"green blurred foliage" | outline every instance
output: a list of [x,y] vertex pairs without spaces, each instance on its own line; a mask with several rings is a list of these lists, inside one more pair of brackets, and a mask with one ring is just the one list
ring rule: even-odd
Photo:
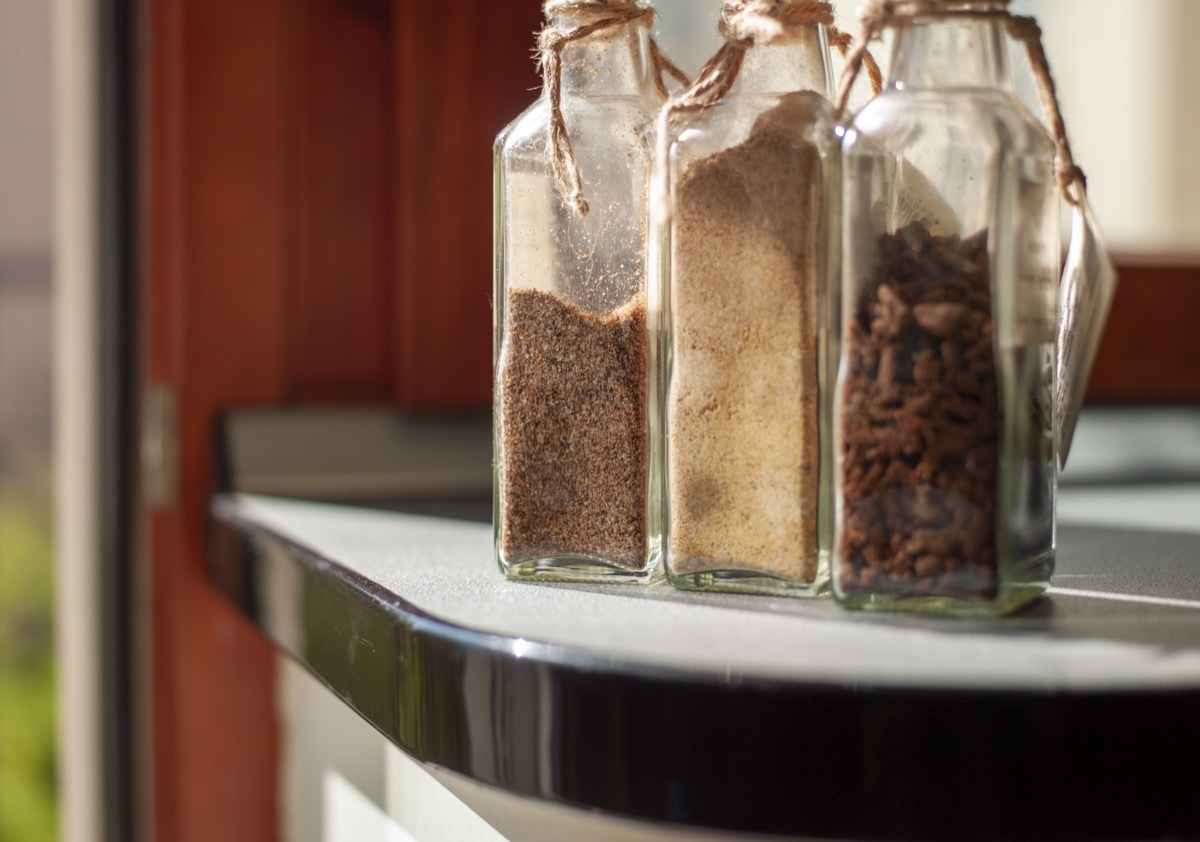
[[0,487],[0,842],[50,842],[58,837],[56,750],[56,685],[54,663],[54,590],[49,495],[23,484],[21,488]]

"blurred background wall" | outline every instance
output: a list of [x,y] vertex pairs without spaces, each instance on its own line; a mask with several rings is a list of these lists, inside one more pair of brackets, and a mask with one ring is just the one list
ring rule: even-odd
[[[1089,192],[1114,249],[1133,252],[1194,251],[1200,247],[1200,158],[1193,151],[1200,142],[1200,56],[1194,46],[1200,27],[1200,4],[1192,0],[1140,0],[1136,5],[1113,0],[1017,0],[1014,9],[1039,17],[1076,155],[1089,176]],[[1027,101],[1033,103],[1032,88],[1027,83],[1021,87]]]
[[49,4],[38,0],[5,0],[0,5],[0,477],[9,473],[19,452],[45,454],[49,448],[51,344],[51,144],[49,46]]
[[50,4],[44,0],[1,0],[0,5],[0,842],[43,842],[57,837],[57,767],[55,753],[55,687],[50,485],[52,313],[51,111]]

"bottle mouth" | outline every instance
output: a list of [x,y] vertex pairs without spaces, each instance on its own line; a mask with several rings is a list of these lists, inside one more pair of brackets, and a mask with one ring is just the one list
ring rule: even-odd
[[915,17],[936,18],[941,16],[981,14],[1007,11],[1011,0],[895,0],[891,7],[895,15],[902,17]]
[[[832,4],[824,0],[778,0],[755,3],[738,0],[725,0],[722,4],[719,32],[726,40],[745,45],[763,46],[793,40],[818,26],[831,26],[834,22]],[[806,9],[796,9],[803,2]]]
[[547,21],[576,26],[586,25],[611,18],[615,15],[635,18],[652,17],[654,11],[642,0],[546,0],[543,4],[543,14]]

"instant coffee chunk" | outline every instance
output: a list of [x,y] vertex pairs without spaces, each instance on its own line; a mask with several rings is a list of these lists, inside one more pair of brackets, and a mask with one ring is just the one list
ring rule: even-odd
[[990,599],[996,592],[995,524],[999,418],[997,372],[986,230],[968,238],[934,236],[919,222],[880,237],[877,267],[853,303],[845,341],[840,413],[841,505],[838,586],[843,593],[874,592]]

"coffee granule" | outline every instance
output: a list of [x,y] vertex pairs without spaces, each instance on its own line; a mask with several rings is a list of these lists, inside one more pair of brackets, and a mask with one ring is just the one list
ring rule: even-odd
[[821,209],[821,166],[818,149],[802,135],[828,103],[819,94],[804,92],[781,97],[780,104],[758,118],[745,142],[689,165],[676,189],[671,297],[672,367],[667,407],[670,567],[677,575],[721,570],[751,571],[802,582],[815,581],[818,560],[816,522],[819,471],[816,241]]
[[578,557],[598,558],[620,567],[635,569],[645,565],[646,535],[648,341],[645,299],[640,295],[608,315],[594,316],[546,291],[518,290],[509,294],[506,344],[501,359],[502,553],[509,565],[545,558]]
[[843,521],[836,574],[840,591],[992,598],[996,591],[995,521],[999,418],[997,373],[993,340],[992,302],[986,230],[968,238],[934,236],[918,222],[880,238],[878,266],[850,306],[841,402],[841,468]]

